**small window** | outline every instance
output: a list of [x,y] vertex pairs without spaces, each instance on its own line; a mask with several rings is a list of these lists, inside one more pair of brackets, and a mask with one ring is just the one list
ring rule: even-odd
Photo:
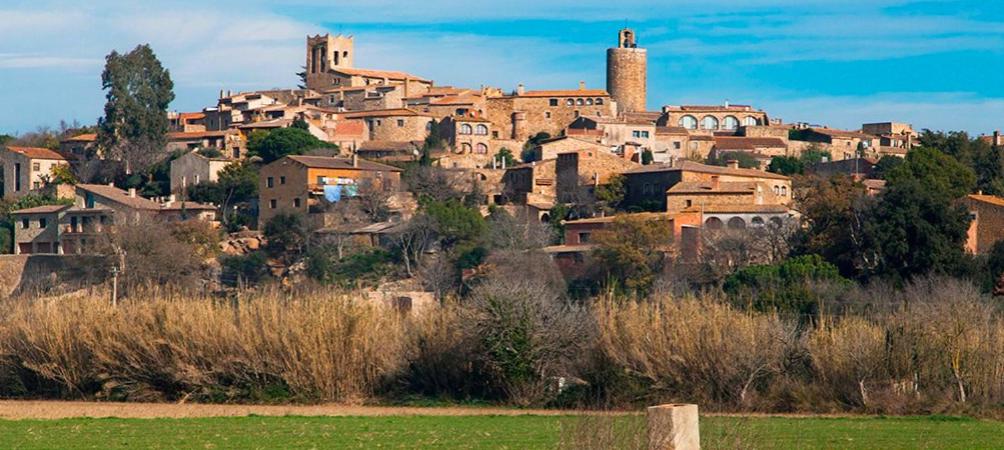
[[284,176],[280,176],[280,185],[285,185],[286,183],[286,177]]
[[33,181],[32,186],[33,189],[37,189],[36,190],[41,188],[41,182],[39,181]]
[[274,178],[272,177],[267,177],[266,184],[267,188],[271,188],[274,187]]
[[473,133],[473,129],[471,125],[466,123],[461,125],[460,130],[460,134],[467,135],[471,134]]
[[47,219],[45,218],[40,218],[39,221],[39,228],[43,228],[42,229],[46,228],[47,224]]
[[580,98],[578,99],[576,99],[576,105],[580,106],[584,105],[584,99]]
[[578,235],[579,243],[582,244],[589,243],[590,239],[591,233],[587,232],[579,232]]
[[29,227],[29,219],[25,218],[26,219],[22,219],[21,224],[21,228],[24,229],[28,229]]
[[488,128],[487,126],[483,124],[479,124],[476,128],[476,134],[479,135],[487,135],[488,133]]
[[404,127],[405,123],[405,120],[403,119],[397,119],[397,126],[400,127]]
[[679,150],[681,149],[682,145],[683,144],[679,141],[674,141],[673,143],[674,149]]
[[567,100],[566,98],[565,104],[568,106],[573,106],[574,104],[574,100],[570,98],[568,98]]
[[650,137],[649,132],[647,131],[641,131],[640,133],[642,138],[646,138],[646,139]]
[[269,205],[270,209],[275,209],[277,206],[277,201],[276,199],[273,199],[269,200]]
[[40,163],[38,162],[33,162],[32,165],[32,170],[36,172],[41,170]]
[[604,100],[602,98],[598,98],[595,100],[595,104],[598,105],[602,105],[604,104]]
[[580,112],[577,110],[576,109],[573,113],[573,116],[577,118],[578,117],[580,116]]
[[588,98],[585,100],[586,104],[586,105],[590,105],[590,106],[594,104],[594,100],[592,98]]
[[499,136],[499,132],[497,131],[492,131],[492,137],[497,139]]
[[549,100],[549,106],[554,107],[558,106],[558,99],[553,98]]
[[686,207],[688,208],[692,206],[692,200],[689,199],[685,201]]
[[300,208],[301,204],[301,199],[297,197],[298,198],[294,198],[293,204],[294,208]]
[[546,120],[551,118],[551,112],[549,111],[545,111],[544,115]]

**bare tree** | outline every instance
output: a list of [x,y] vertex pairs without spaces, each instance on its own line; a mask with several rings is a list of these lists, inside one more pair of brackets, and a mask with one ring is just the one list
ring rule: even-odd
[[396,229],[392,236],[395,245],[401,249],[406,272],[410,278],[414,276],[413,266],[421,263],[424,255],[436,241],[435,222],[425,214],[420,214]]
[[535,216],[522,211],[515,216],[501,209],[497,209],[489,217],[488,221],[489,227],[488,240],[493,249],[520,250],[541,248],[551,243],[553,239],[553,232],[550,226],[537,220]]

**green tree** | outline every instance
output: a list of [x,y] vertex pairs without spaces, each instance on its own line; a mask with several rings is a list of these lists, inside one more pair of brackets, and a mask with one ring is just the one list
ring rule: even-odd
[[528,162],[537,160],[539,156],[535,154],[535,148],[545,141],[551,138],[550,134],[542,131],[537,133],[529,138],[523,147],[521,155],[521,161]]
[[197,202],[210,203],[219,206],[223,224],[229,225],[240,219],[231,215],[231,209],[236,206],[241,211],[247,210],[251,200],[258,196],[258,180],[259,170],[256,164],[246,161],[230,163],[219,172],[217,181],[198,184],[188,189],[187,198]]
[[169,105],[174,98],[172,81],[168,70],[163,67],[149,45],[144,44],[125,54],[112,51],[106,58],[106,64],[102,77],[102,88],[107,91],[103,118],[98,121],[98,144],[110,157],[123,161],[126,173],[142,172],[165,156],[166,135],[169,125],[166,113]]
[[263,233],[267,242],[266,250],[271,256],[282,259],[288,264],[300,256],[307,242],[308,231],[301,215],[295,214],[280,214],[271,218],[264,226]]
[[644,149],[641,155],[641,163],[644,165],[651,165],[654,159],[653,153],[648,149]]
[[910,151],[904,163],[887,174],[887,187],[866,223],[866,230],[879,255],[875,268],[869,275],[885,276],[904,281],[917,275],[929,273],[952,273],[963,260],[963,248],[970,220],[968,210],[956,201],[971,192],[975,184],[975,177],[972,171],[947,154],[931,148],[922,147]]
[[301,155],[311,150],[318,149],[338,149],[337,145],[320,140],[308,132],[299,128],[289,127],[276,129],[261,138],[249,139],[248,148],[249,154],[260,157],[263,163],[267,164],[288,155]]
[[599,202],[601,207],[608,211],[612,211],[619,208],[626,194],[626,181],[623,175],[618,174],[611,177],[606,184],[600,185],[595,189],[595,199]]
[[797,158],[789,156],[776,156],[772,158],[767,170],[770,172],[788,176],[798,174],[802,174],[804,171],[804,163]]
[[876,165],[872,174],[873,177],[880,179],[885,179],[886,175],[904,162],[904,159],[896,156],[886,155],[881,158]]
[[517,164],[517,161],[511,150],[503,146],[496,154],[493,158],[499,161],[505,165],[505,167],[511,167]]
[[424,208],[424,213],[431,218],[434,224],[435,232],[440,236],[440,241],[444,248],[449,249],[461,243],[471,243],[479,241],[487,229],[487,223],[476,208],[465,207],[462,203],[456,200],[449,200],[445,201],[429,201]]
[[655,280],[656,275],[662,271],[672,240],[672,230],[664,220],[655,220],[637,215],[623,215],[616,218],[609,226],[595,233],[593,240],[597,246],[593,252],[600,263],[600,267],[609,279],[617,282],[620,288],[643,295],[650,290]]
[[829,282],[846,287],[850,285],[850,281],[841,276],[837,267],[817,255],[803,255],[786,260],[780,264],[748,266],[740,269],[726,278],[723,288],[733,301],[756,311],[776,311],[814,316],[820,312],[817,295],[812,290],[814,282]]
[[821,146],[817,143],[812,143],[805,148],[799,158],[803,165],[808,166],[821,163],[825,160],[827,161],[831,161],[832,157],[829,151],[823,150]]
[[302,130],[309,131],[309,124],[301,117],[297,117],[292,123],[290,126],[293,128],[301,129]]

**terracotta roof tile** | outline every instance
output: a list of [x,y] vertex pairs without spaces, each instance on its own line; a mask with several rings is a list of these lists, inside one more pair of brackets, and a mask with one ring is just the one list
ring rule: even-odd
[[10,151],[20,154],[33,159],[58,160],[64,161],[67,159],[63,155],[55,151],[46,148],[32,147],[9,146],[5,147]]
[[746,177],[753,177],[786,180],[790,180],[790,178],[779,174],[752,169],[736,168],[736,169],[725,167],[707,165],[691,161],[684,161],[678,166],[674,166],[667,164],[656,164],[644,166],[626,172],[626,174],[633,174],[663,172],[668,171],[685,171]]
[[112,186],[101,184],[77,184],[76,189],[95,194],[116,203],[118,203],[133,209],[146,210],[158,210],[162,207],[157,203],[137,195],[136,197],[131,197],[127,191]]
[[609,96],[608,92],[604,90],[594,89],[571,89],[569,90],[545,90],[527,91],[520,95],[515,95],[518,97],[602,97]]
[[405,72],[398,71],[378,70],[350,68],[333,68],[330,70],[337,73],[341,73],[353,76],[360,76],[374,78],[386,78],[396,80],[403,80],[405,79],[419,81],[429,81],[425,79]]
[[311,168],[344,169],[355,169],[367,171],[378,171],[401,172],[399,168],[358,158],[358,167],[353,167],[351,158],[328,157],[318,156],[293,155],[285,157]]

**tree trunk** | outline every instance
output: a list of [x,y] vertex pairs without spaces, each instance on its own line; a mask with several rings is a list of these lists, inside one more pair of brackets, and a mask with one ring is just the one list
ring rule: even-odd
[[868,398],[866,389],[864,379],[858,379],[859,392],[861,397],[863,407],[868,407]]

